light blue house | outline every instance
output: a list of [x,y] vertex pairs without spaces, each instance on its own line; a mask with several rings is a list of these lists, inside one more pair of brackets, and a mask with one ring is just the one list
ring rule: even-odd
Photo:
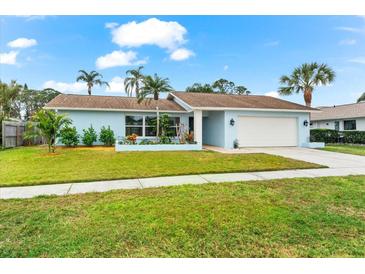
[[67,113],[80,134],[82,134],[82,130],[92,125],[97,132],[103,126],[110,126],[116,136],[120,138],[135,133],[139,139],[154,138],[155,134],[151,121],[156,116],[157,110],[160,114],[167,113],[170,117],[172,129],[180,127],[189,132],[193,132],[195,141],[201,146],[208,145],[222,147],[226,149],[232,149],[235,145],[239,147],[296,146],[305,147],[309,146],[309,119],[310,113],[318,110],[269,96],[243,95],[230,95],[224,94],[173,92],[168,95],[167,99],[153,100],[147,100],[139,104],[136,99],[131,97],[108,96],[68,95],[62,93],[47,104],[46,108],[55,110],[61,113]]

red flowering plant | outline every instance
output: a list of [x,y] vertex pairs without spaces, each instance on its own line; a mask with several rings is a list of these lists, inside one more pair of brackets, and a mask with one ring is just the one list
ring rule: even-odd
[[138,135],[133,133],[133,134],[127,136],[126,139],[132,144],[136,144]]

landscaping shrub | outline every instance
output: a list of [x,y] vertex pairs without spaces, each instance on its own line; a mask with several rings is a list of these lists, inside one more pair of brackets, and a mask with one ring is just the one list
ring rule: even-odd
[[359,144],[365,144],[365,131],[339,131],[328,129],[312,129],[310,132],[310,141],[313,142],[337,143]]
[[104,125],[101,129],[99,139],[100,142],[104,143],[104,145],[109,146],[113,146],[115,142],[116,139],[115,139],[113,130],[110,129],[110,126],[107,127],[109,128],[105,128]]
[[84,135],[83,133],[82,142],[87,146],[92,146],[95,141],[96,143],[97,139],[97,134],[93,127],[92,128],[92,124],[88,129],[83,129]]
[[339,132],[335,130],[327,129],[312,129],[310,132],[310,141],[313,142],[318,142],[333,143],[337,143],[339,139]]
[[60,131],[60,135],[61,141],[64,145],[69,146],[77,146],[79,143],[79,135],[77,132],[76,127],[72,127],[66,126]]
[[357,144],[365,144],[365,131],[344,131],[343,133],[342,131],[343,137],[343,141],[344,143]]

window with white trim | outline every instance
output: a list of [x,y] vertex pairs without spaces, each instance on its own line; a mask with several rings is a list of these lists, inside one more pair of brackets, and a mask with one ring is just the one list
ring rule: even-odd
[[344,130],[356,130],[356,120],[345,120],[344,123]]
[[[140,137],[156,137],[156,123],[157,115],[126,115],[125,118],[125,135],[127,136],[132,134],[136,134]],[[172,137],[176,137],[178,129],[180,122],[180,117],[169,117],[169,131],[167,134]]]
[[129,115],[125,117],[125,135],[127,136],[132,134],[136,134],[139,136],[143,136],[143,116],[129,116]]
[[168,135],[173,136],[177,136],[178,129],[180,122],[180,117],[169,117],[170,130]]
[[156,124],[157,116],[145,116],[145,132],[144,136],[147,137],[152,137],[156,136]]

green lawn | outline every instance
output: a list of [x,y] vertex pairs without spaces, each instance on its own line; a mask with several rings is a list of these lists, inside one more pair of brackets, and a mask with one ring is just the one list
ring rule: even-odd
[[326,145],[323,149],[324,150],[330,151],[343,153],[352,154],[363,156],[365,156],[365,146],[355,145],[347,145],[343,144],[339,145],[335,144],[328,144],[330,145]]
[[75,149],[58,149],[56,155],[48,154],[46,148],[40,147],[27,147],[0,151],[0,186],[32,185],[39,184],[72,182],[100,180],[135,178],[204,173],[241,172],[271,170],[310,168],[320,167],[318,165],[266,154],[237,154],[233,155],[204,151],[168,152],[129,152],[115,153],[113,148]]
[[0,200],[0,257],[365,257],[365,175],[356,177],[338,177],[294,179],[216,184],[192,185],[136,190],[126,190],[55,197],[43,197],[21,200]]

